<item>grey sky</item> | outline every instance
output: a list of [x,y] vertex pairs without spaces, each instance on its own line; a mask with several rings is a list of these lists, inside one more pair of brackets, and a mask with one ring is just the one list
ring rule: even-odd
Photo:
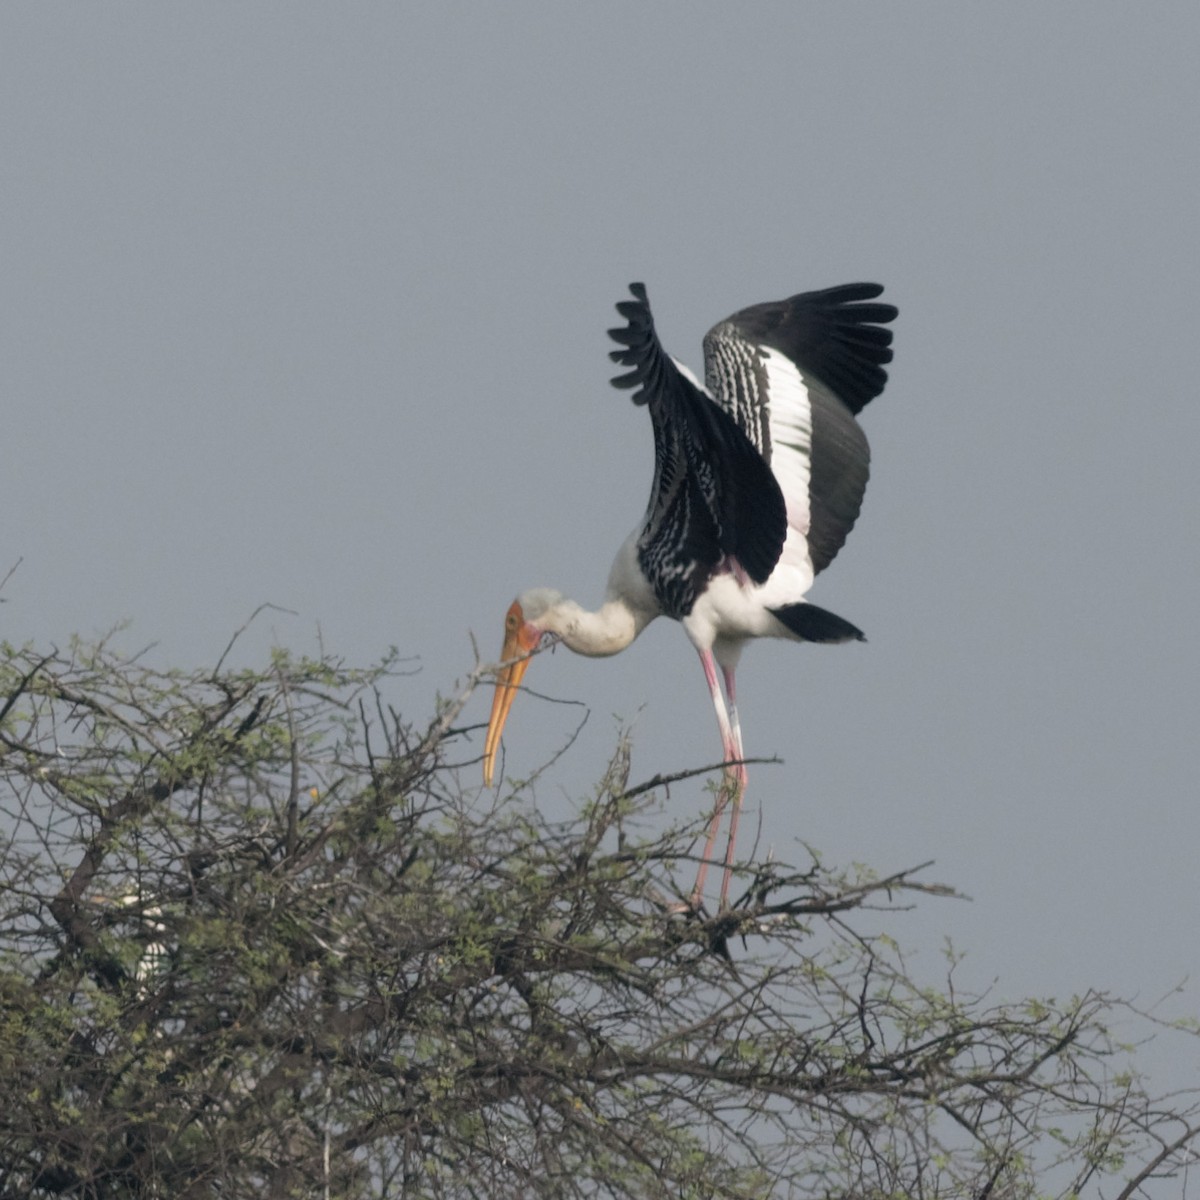
[[[416,720],[471,665],[470,630],[493,656],[511,596],[538,583],[598,602],[612,554],[644,509],[653,457],[646,415],[610,386],[605,331],[629,280],[645,279],[665,345],[695,367],[707,326],[742,305],[853,279],[879,279],[901,310],[890,386],[863,416],[875,458],[862,521],[811,598],[864,628],[867,647],[752,646],[739,675],[747,752],[787,760],[751,771],[749,842],[761,805],[762,847],[795,857],[803,838],[835,862],[861,860],[885,871],[936,858],[934,875],[974,895],[973,905],[928,904],[893,927],[935,979],[942,932],[969,952],[963,976],[1004,996],[1103,987],[1151,1001],[1191,975],[1167,1011],[1200,1013],[1196,733],[1200,709],[1197,263],[1200,6],[1176,4],[429,4],[6,5],[0,12],[0,371],[6,412],[0,450],[0,574],[23,555],[0,613],[9,640],[95,634],[128,617],[127,646],[156,641],[173,664],[209,663],[260,601],[297,611],[267,618],[246,646],[326,647],[364,663],[394,643],[424,667],[396,696]],[[589,705],[592,719],[540,799],[561,809],[595,777],[613,742],[613,712],[636,721],[636,776],[712,761],[720,747],[700,668],[681,631],[664,620],[616,660],[589,663],[562,652],[533,665],[530,686]],[[506,736],[508,769],[525,774],[568,736],[580,710],[520,698]],[[670,806],[691,813],[704,796],[685,784]]]

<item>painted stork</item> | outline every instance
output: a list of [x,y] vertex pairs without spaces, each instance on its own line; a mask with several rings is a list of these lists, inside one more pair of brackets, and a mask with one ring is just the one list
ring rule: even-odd
[[608,333],[619,346],[609,357],[628,370],[611,381],[649,409],[655,440],[655,474],[647,513],[616,553],[602,607],[593,613],[551,589],[532,589],[515,600],[506,614],[504,642],[483,757],[484,783],[490,787],[502,730],[534,649],[554,640],[585,656],[609,656],[625,648],[659,614],[679,620],[699,654],[720,730],[727,775],[713,813],[691,899],[698,908],[724,809],[733,797],[720,901],[726,907],[739,817],[747,778],[736,701],[735,669],[746,641],[762,636],[823,643],[863,640],[862,632],[846,620],[803,600],[816,575],[831,563],[858,517],[868,477],[869,448],[855,415],[885,387],[896,307],[879,301],[881,285],[855,282],[742,309],[712,328],[704,339],[705,383],[665,352],[656,336],[645,286],[635,282],[617,309],[627,324]]

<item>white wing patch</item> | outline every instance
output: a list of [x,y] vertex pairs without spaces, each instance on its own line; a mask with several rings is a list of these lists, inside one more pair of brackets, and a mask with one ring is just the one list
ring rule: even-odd
[[762,602],[770,608],[800,601],[813,584],[814,572],[808,545],[808,535],[811,523],[810,492],[813,425],[809,389],[796,365],[783,354],[769,347],[759,346],[768,383],[769,427],[771,446],[770,466],[782,490],[787,510],[788,532],[780,560],[768,581],[757,591]]

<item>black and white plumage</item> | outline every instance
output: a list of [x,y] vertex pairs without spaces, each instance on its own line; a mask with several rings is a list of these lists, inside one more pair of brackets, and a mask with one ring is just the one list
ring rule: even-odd
[[[815,576],[833,560],[859,515],[869,470],[869,447],[855,416],[886,384],[895,306],[877,301],[883,288],[870,282],[849,284],[744,308],[712,328],[704,338],[705,383],[666,353],[657,338],[644,285],[634,283],[617,309],[627,324],[609,332],[619,347],[610,357],[627,370],[612,381],[649,410],[655,439],[655,474],[647,513],[617,554],[609,579],[605,605],[589,613],[556,592],[537,588],[516,600],[508,612],[503,658],[485,750],[485,781],[490,783],[501,730],[532,650],[548,635],[583,654],[604,655],[623,650],[652,619],[663,614],[681,622],[700,655],[720,727],[733,807],[721,899],[727,900],[737,819],[746,779],[733,676],[745,641],[763,636],[824,643],[863,639],[855,625],[804,600]],[[692,899],[698,904],[723,805],[717,805]],[[717,665],[725,678],[724,699],[717,678]]]

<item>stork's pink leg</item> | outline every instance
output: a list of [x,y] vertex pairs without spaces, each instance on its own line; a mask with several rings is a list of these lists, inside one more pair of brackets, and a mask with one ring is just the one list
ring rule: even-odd
[[[740,736],[736,724],[736,709],[733,725],[718,683],[715,661],[710,650],[704,650],[700,655],[722,738],[724,760],[727,764],[740,763],[727,768],[726,779],[716,803],[692,894],[692,905],[697,908],[701,901],[708,867],[711,860],[725,806],[732,791],[734,798],[734,823],[726,856],[726,875],[722,890],[722,905],[728,890],[733,835],[740,802],[740,795],[745,783],[745,768],[741,765]],[[732,678],[732,672],[726,672],[727,684]]]
[[733,752],[732,756],[726,750],[726,760],[737,762],[732,770],[733,778],[733,799],[720,900],[722,910],[727,906],[727,897],[732,875],[732,867],[738,824],[748,776],[744,761],[744,753],[736,704],[736,685],[734,670],[723,668],[727,702],[728,718],[732,740]]

